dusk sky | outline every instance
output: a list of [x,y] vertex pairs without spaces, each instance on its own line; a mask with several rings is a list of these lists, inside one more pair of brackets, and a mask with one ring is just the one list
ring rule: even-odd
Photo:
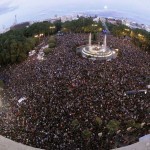
[[143,23],[145,23],[150,24],[148,19],[150,12],[149,5],[150,7],[150,0],[58,0],[60,1],[54,0],[0,0],[0,29],[3,27],[7,27],[13,24],[14,22],[15,14],[17,17],[17,22],[19,23],[24,21],[39,20],[48,18],[52,17],[56,14],[61,15],[70,14],[73,12],[83,12],[88,10],[95,11],[93,10],[106,11],[111,11],[124,12],[128,14],[127,17],[131,16],[132,17],[137,18],[141,20],[143,19]]

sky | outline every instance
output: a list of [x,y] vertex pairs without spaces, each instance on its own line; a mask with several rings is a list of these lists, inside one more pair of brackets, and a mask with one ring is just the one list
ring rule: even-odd
[[148,6],[150,6],[150,0],[0,0],[0,31],[2,29],[1,28],[5,28],[10,26],[13,25],[15,18],[15,14],[17,17],[17,22],[19,23],[24,21],[28,21],[45,19],[53,17],[57,14],[58,16],[72,14],[70,13],[81,12],[89,11],[94,12],[98,12],[99,10],[99,13],[104,12],[108,13],[110,15],[112,13],[121,15],[133,18],[137,20],[146,24],[150,24],[149,15],[150,14],[150,10]]

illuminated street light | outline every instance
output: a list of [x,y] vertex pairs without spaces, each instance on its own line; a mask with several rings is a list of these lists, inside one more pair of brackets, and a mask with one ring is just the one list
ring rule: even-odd
[[51,29],[55,29],[57,27],[53,26],[48,27]]
[[102,31],[102,28],[99,28],[99,31]]
[[138,36],[141,41],[145,41],[146,40],[144,36],[145,35],[138,34]]
[[53,33],[55,28],[57,27],[54,26],[50,26],[49,28],[51,33]]
[[130,29],[125,29],[126,31],[130,31]]
[[144,35],[138,34],[139,38],[140,38],[144,40]]
[[97,27],[97,24],[92,24],[92,26]]
[[40,36],[36,35],[34,37],[36,38]]
[[143,36],[140,34],[138,34],[138,36]]
[[45,34],[42,33],[38,35],[40,36],[41,37]]
[[34,36],[36,38],[41,37],[45,34],[41,33],[39,34],[38,34]]
[[34,36],[34,37],[39,39],[40,42],[40,37],[43,37],[44,35],[45,34],[41,33]]
[[140,37],[145,37],[143,35],[139,34],[137,35]]

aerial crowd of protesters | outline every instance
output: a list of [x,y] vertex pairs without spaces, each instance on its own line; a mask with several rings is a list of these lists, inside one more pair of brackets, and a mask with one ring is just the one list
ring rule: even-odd
[[[116,59],[109,61],[102,61],[87,59],[76,53],[76,47],[87,43],[88,39],[88,34],[78,34],[72,33],[61,36],[57,36],[57,46],[53,49],[51,53],[47,55],[43,61],[37,60],[36,55],[30,57],[25,61],[20,64],[16,64],[11,66],[7,66],[6,69],[2,69],[0,77],[4,81],[5,85],[3,93],[3,106],[0,112],[0,134],[18,142],[36,147],[45,149],[80,150],[84,149],[103,150],[108,150],[113,148],[125,146],[136,142],[142,136],[149,134],[149,122],[150,118],[149,114],[150,102],[149,104],[150,93],[142,93],[124,96],[125,91],[145,89],[148,84],[149,80],[147,80],[150,75],[150,55],[133,45],[130,39],[122,38],[118,38],[108,34],[107,45],[112,48],[118,48],[121,54]],[[120,123],[116,131],[110,132],[107,126],[110,120],[114,120]],[[130,120],[141,126],[135,127],[127,125]],[[98,37],[98,41],[103,41],[103,36],[101,33]],[[22,97],[26,98],[21,102],[17,102]],[[97,117],[100,121],[96,122]]]

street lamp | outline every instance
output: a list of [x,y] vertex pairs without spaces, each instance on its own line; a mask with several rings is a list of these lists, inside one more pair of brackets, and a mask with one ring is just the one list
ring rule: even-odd
[[138,34],[139,37],[144,38],[144,35],[140,34]]
[[140,34],[138,34],[139,39],[145,41],[145,39],[144,35]]
[[42,33],[38,35],[40,36],[41,37],[45,34]]
[[37,35],[33,36],[36,38],[39,36]]
[[92,24],[92,26],[97,27],[97,24]]
[[125,32],[122,32],[123,37],[125,34]]
[[53,26],[50,26],[49,28],[52,34],[52,31],[57,27]]
[[42,36],[45,34],[41,33],[39,34],[38,34],[33,37],[38,38],[39,38],[40,41],[40,37],[44,37]]
[[130,29],[125,29],[126,31],[130,31]]
[[138,36],[141,37],[142,36],[139,32]]
[[102,31],[102,28],[99,28],[99,31]]
[[51,29],[55,29],[57,27],[53,26],[48,27]]

